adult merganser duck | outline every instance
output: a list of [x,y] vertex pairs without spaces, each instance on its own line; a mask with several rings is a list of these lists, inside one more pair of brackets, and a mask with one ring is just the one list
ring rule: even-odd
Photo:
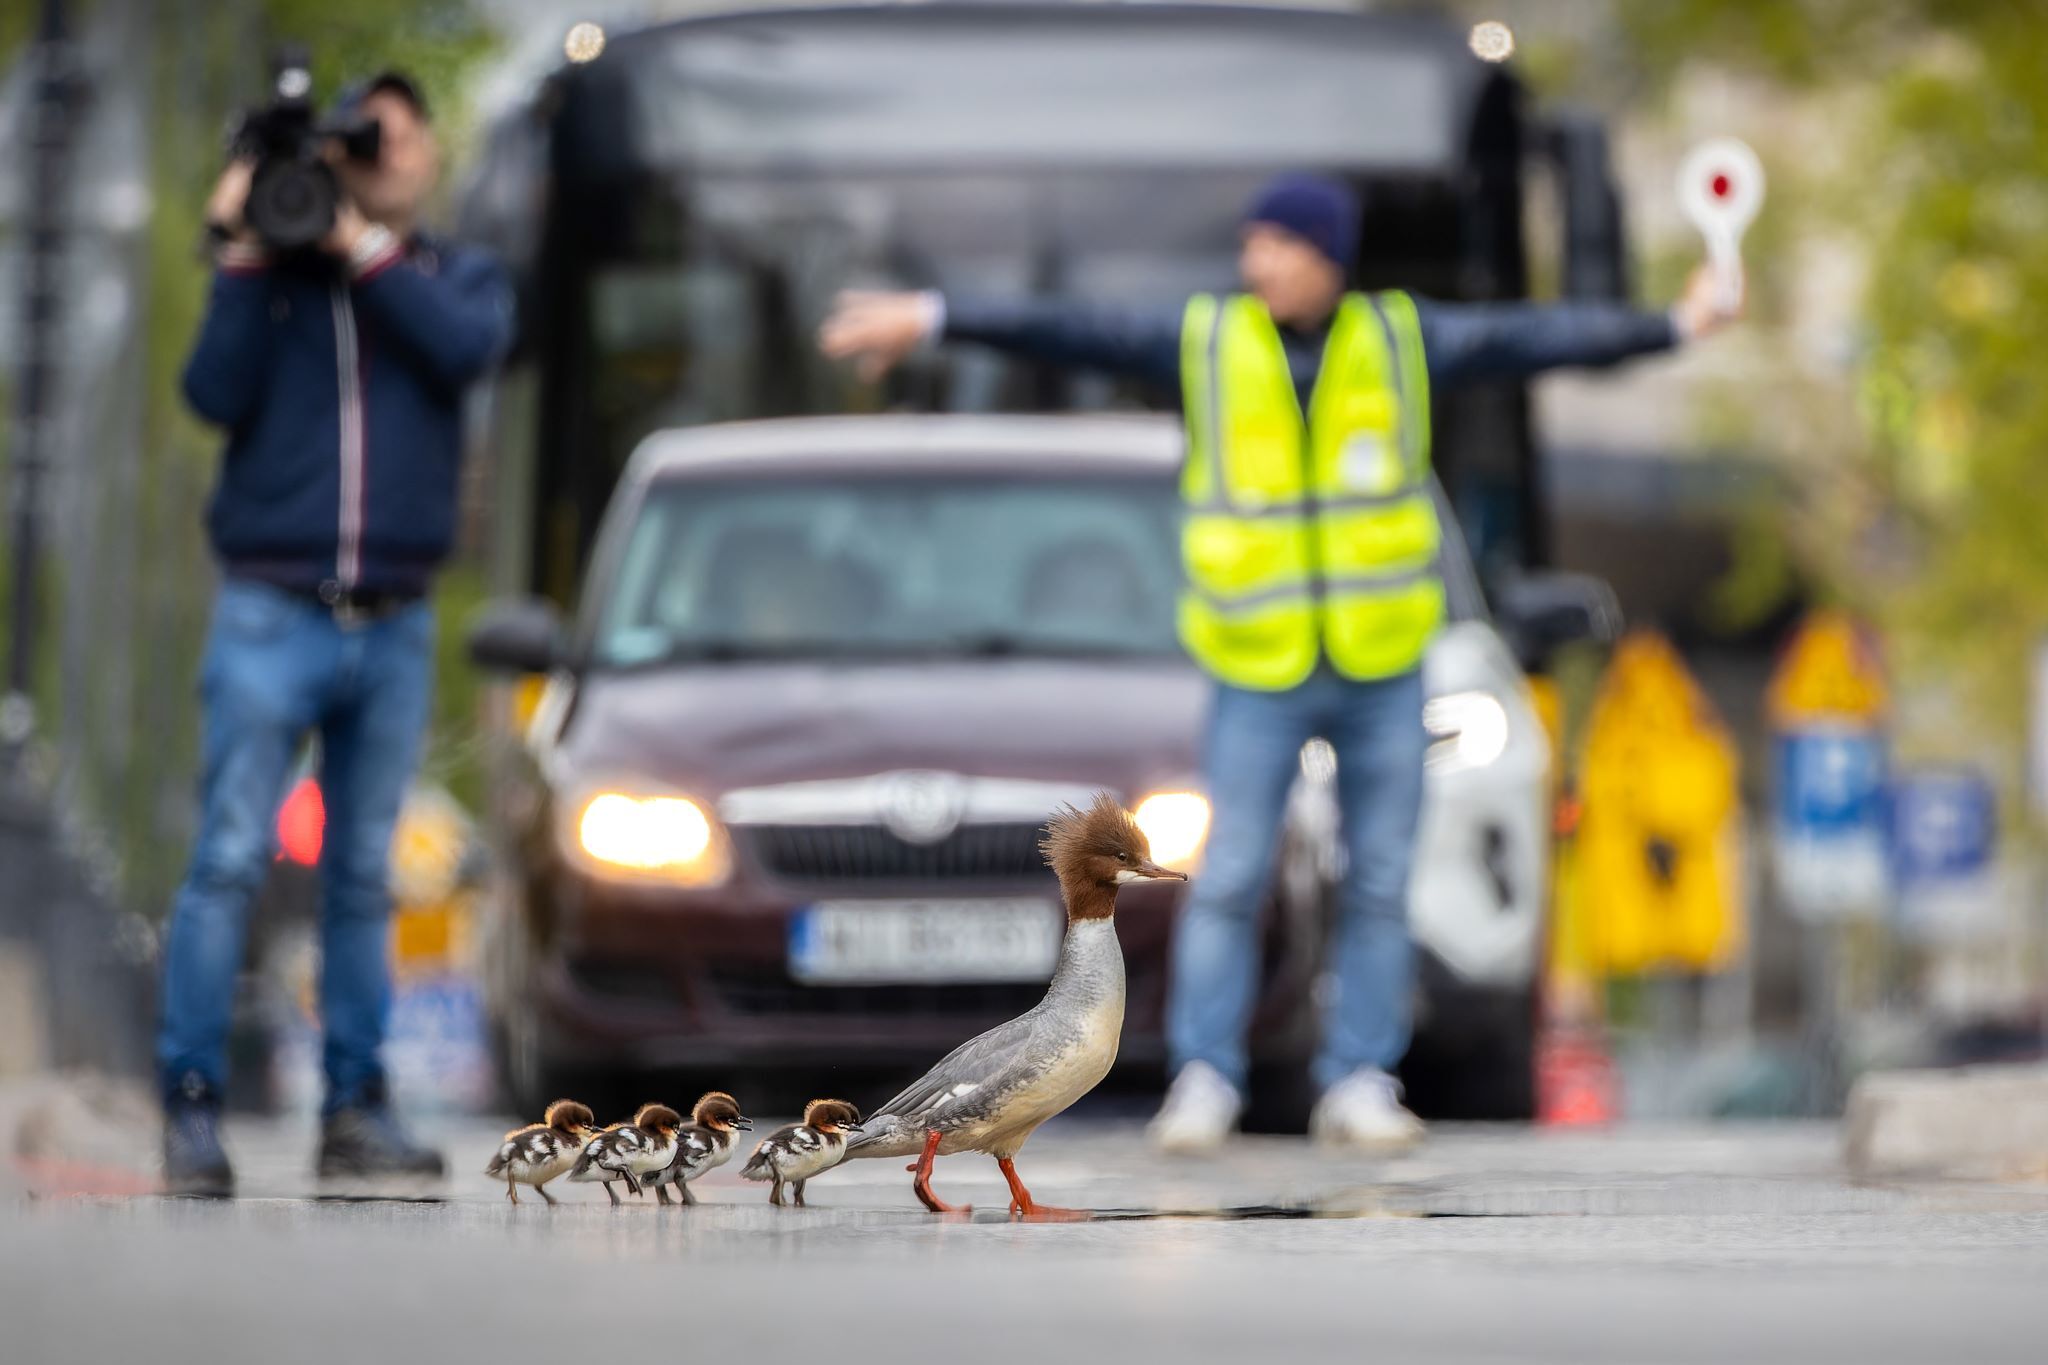
[[612,1125],[587,1143],[571,1169],[569,1178],[573,1183],[602,1182],[614,1207],[621,1203],[611,1182],[622,1179],[634,1194],[642,1193],[641,1174],[664,1167],[675,1153],[675,1136],[682,1122],[680,1114],[664,1104],[644,1104],[631,1123]]
[[673,1183],[684,1205],[696,1203],[687,1183],[728,1162],[735,1148],[734,1131],[752,1129],[752,1121],[743,1115],[733,1097],[726,1092],[712,1091],[701,1097],[693,1108],[692,1121],[683,1125],[676,1134],[674,1153],[666,1165],[642,1178],[642,1187],[652,1187],[663,1204],[670,1202],[666,1187]]
[[814,1099],[805,1107],[803,1122],[778,1129],[762,1141],[741,1171],[745,1179],[773,1182],[770,1203],[781,1206],[783,1182],[792,1182],[795,1205],[804,1206],[804,1182],[843,1160],[847,1151],[846,1131],[860,1133],[862,1126],[858,1109],[847,1101],[832,1099]]
[[1096,1087],[1116,1058],[1125,1006],[1124,960],[1112,921],[1117,887],[1139,880],[1187,879],[1152,862],[1145,835],[1109,793],[1099,793],[1086,811],[1067,805],[1049,821],[1041,850],[1058,878],[1069,919],[1059,961],[1043,1001],[1025,1014],[959,1046],[918,1081],[875,1111],[847,1152],[848,1159],[916,1155],[914,1193],[933,1212],[956,1211],[931,1192],[930,1175],[935,1156],[972,1150],[994,1156],[1012,1192],[1011,1210],[1025,1216],[1073,1216],[1073,1212],[1038,1205],[1016,1174],[1012,1161],[1033,1130]]
[[548,1106],[542,1123],[523,1127],[509,1133],[485,1169],[486,1176],[505,1179],[508,1199],[516,1206],[516,1184],[531,1185],[550,1206],[558,1202],[544,1188],[547,1182],[571,1169],[585,1143],[598,1131],[591,1108],[572,1100],[557,1100]]

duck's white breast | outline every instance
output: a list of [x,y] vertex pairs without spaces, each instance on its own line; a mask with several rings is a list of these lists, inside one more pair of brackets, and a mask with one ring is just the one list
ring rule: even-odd
[[627,1165],[638,1174],[646,1174],[666,1166],[675,1153],[675,1144],[671,1141],[651,1140],[636,1151],[627,1154]]
[[836,1142],[828,1141],[813,1149],[808,1150],[790,1149],[779,1154],[775,1163],[778,1174],[787,1180],[806,1179],[838,1163],[845,1154],[844,1140]]
[[537,1161],[516,1158],[509,1166],[509,1172],[515,1181],[533,1184],[544,1183],[559,1176],[568,1170],[574,1163],[577,1153],[575,1147],[561,1146],[550,1157]]
[[1124,1009],[1121,997],[1078,1016],[1072,1033],[1044,1067],[1010,1093],[986,1119],[960,1134],[958,1142],[948,1142],[943,1150],[969,1150],[990,1152],[999,1156],[1011,1156],[1036,1127],[1084,1097],[1107,1075],[1118,1053]]

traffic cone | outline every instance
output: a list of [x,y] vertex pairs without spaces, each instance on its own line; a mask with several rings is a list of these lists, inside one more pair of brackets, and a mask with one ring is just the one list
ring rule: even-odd
[[[1568,768],[1554,794],[1552,813],[1555,852],[1540,1004],[1537,1012],[1533,1064],[1535,1122],[1544,1126],[1579,1127],[1611,1123],[1618,1110],[1619,1078],[1606,1044],[1599,971],[1593,959],[1592,907],[1584,896],[1578,835],[1587,810],[1576,776]],[[1565,754],[1562,702],[1551,684],[1544,714],[1554,753]]]
[[1607,1045],[1604,1029],[1597,1026],[1544,1024],[1540,1027],[1536,1045],[1536,1119],[1539,1125],[1562,1127],[1601,1126],[1612,1122],[1618,1114],[1620,1096],[1619,1075]]
[[277,819],[277,860],[293,862],[305,867],[314,867],[319,862],[324,832],[324,803],[322,793],[315,779],[309,776],[299,780],[282,803]]

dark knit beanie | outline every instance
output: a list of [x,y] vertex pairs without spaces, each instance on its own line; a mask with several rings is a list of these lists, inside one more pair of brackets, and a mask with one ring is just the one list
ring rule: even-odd
[[1281,175],[1264,185],[1244,214],[1244,224],[1262,223],[1278,226],[1304,239],[1334,263],[1348,271],[1356,254],[1360,225],[1360,203],[1357,195],[1347,184],[1329,177],[1298,173]]

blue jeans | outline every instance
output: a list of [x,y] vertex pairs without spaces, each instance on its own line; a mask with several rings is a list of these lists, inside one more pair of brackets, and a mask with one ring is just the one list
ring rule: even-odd
[[364,1101],[382,1087],[380,1051],[389,1007],[387,864],[397,814],[414,769],[428,714],[433,668],[432,613],[422,602],[372,621],[345,626],[319,605],[264,585],[230,578],[220,590],[202,664],[203,741],[198,835],[187,875],[173,902],[166,949],[157,1061],[166,1096],[197,1080],[218,1095],[224,1089],[226,1040],[251,906],[274,858],[276,816],[302,740],[317,732],[325,823],[320,862],[322,886],[320,991],[328,1112]]
[[1407,886],[1421,803],[1426,737],[1421,718],[1423,690],[1419,671],[1376,682],[1354,682],[1322,668],[1301,686],[1279,693],[1216,686],[1204,767],[1213,816],[1209,843],[1174,939],[1167,1021],[1170,1062],[1176,1071],[1190,1061],[1206,1061],[1243,1090],[1248,1067],[1245,1037],[1259,977],[1259,914],[1271,883],[1276,846],[1302,745],[1313,737],[1323,737],[1335,748],[1342,832],[1348,855],[1328,964],[1335,980],[1312,1078],[1324,1088],[1363,1066],[1391,1070],[1409,1046],[1413,951],[1407,923]]

